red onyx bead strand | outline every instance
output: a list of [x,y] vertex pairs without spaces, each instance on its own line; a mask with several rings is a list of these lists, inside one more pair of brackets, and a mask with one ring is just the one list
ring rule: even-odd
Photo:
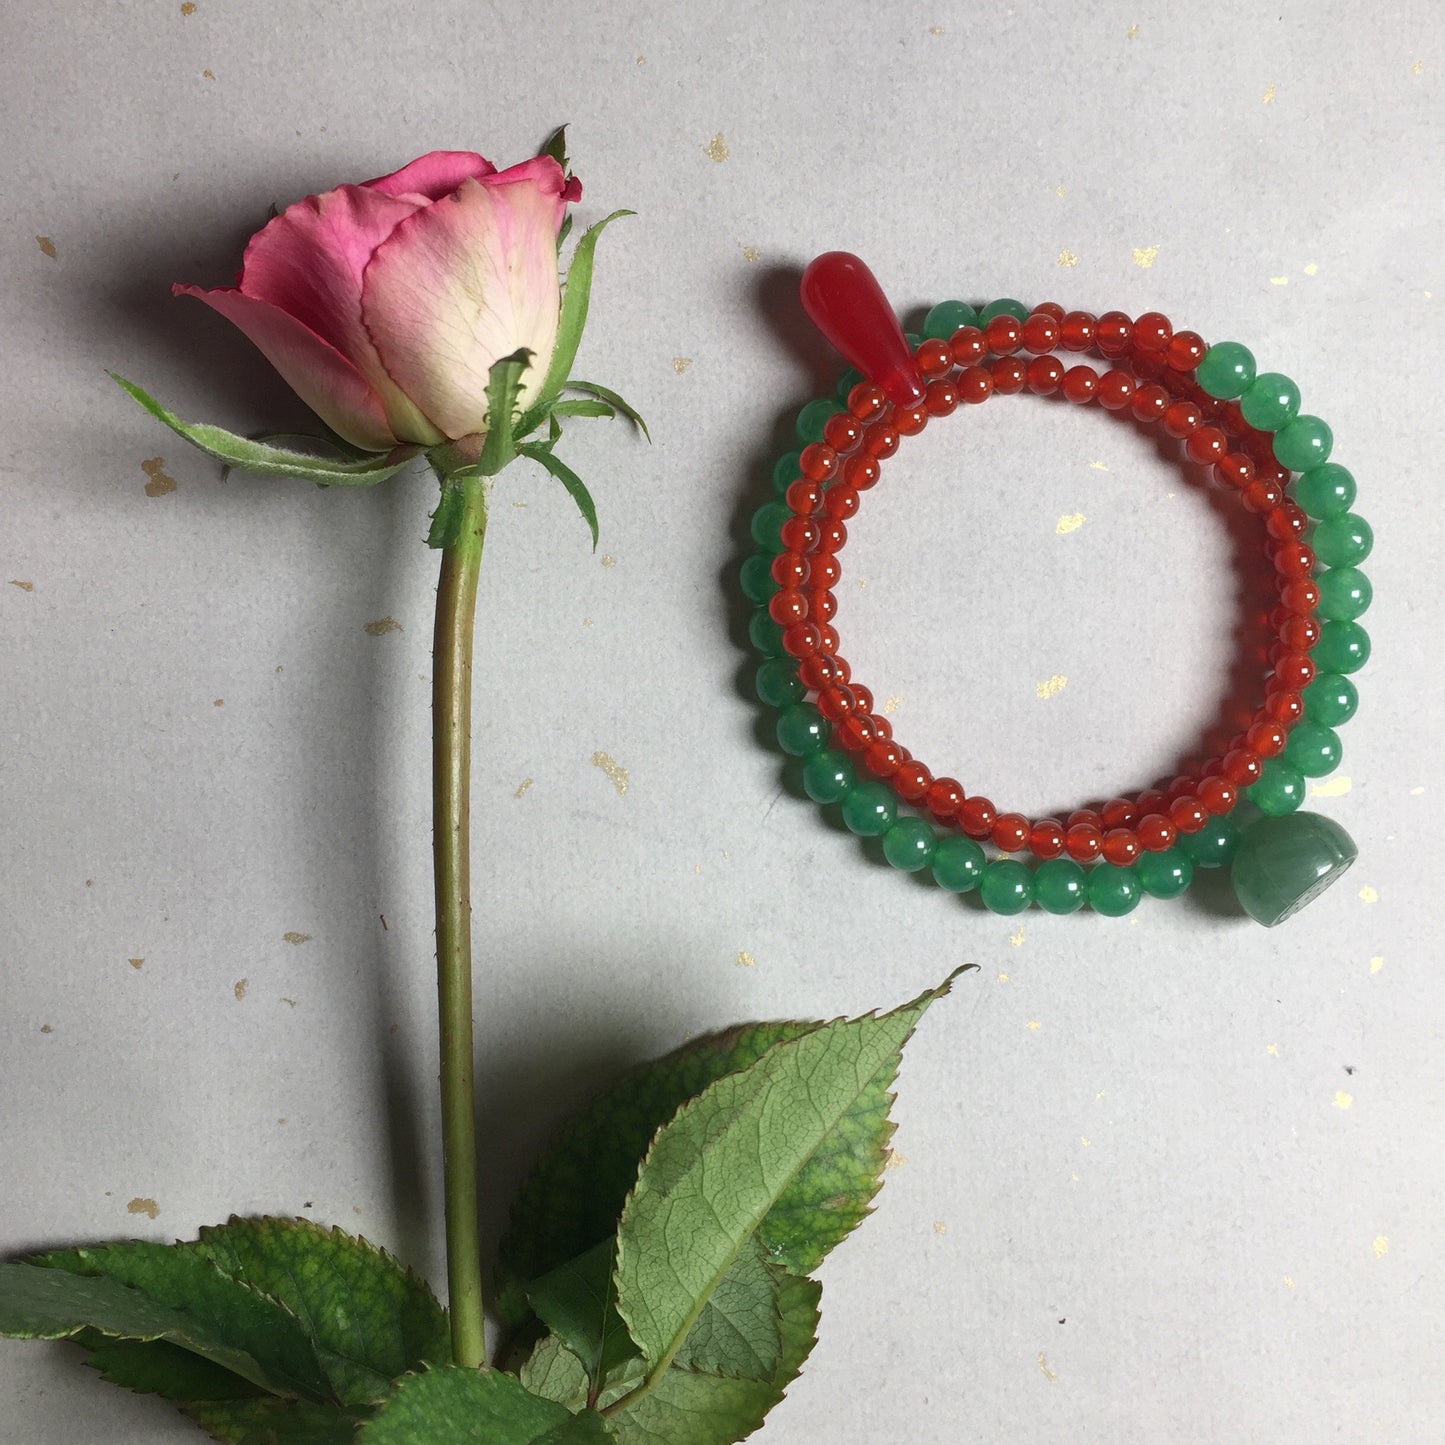
[[[957,330],[948,341],[925,340],[913,357],[924,382],[922,401],[900,408],[869,381],[853,386],[845,409],[826,422],[822,441],[805,448],[785,501],[793,514],[772,572],[781,589],[768,604],[771,615],[785,627],[784,642],[843,748],[858,756],[863,767],[940,824],[993,843],[1001,852],[1128,866],[1144,852],[1160,852],[1235,806],[1244,788],[1258,779],[1264,760],[1279,755],[1303,713],[1302,690],[1315,675],[1308,654],[1319,635],[1313,553],[1301,540],[1308,518],[1282,494],[1289,475],[1272,458],[1270,437],[1244,424],[1236,406],[1206,397],[1191,376],[1207,347],[1196,333],[1177,330],[1158,312],[1131,319],[1120,311],[1096,316],[1047,304],[1020,321],[1009,315]],[[1224,753],[1168,786],[1052,819],[998,811],[988,798],[968,795],[957,779],[936,777],[893,738],[889,719],[873,712],[873,693],[850,678],[832,626],[846,527],[904,436],[918,433],[932,417],[1025,389],[1105,411],[1162,430],[1263,521],[1281,602],[1271,623],[1276,641],[1262,703]],[[1050,353],[1092,351],[1113,365],[1102,373],[1080,361],[1069,366]]]

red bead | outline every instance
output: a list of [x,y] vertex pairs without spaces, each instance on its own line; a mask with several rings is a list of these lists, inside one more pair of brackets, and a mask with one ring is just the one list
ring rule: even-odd
[[1199,787],[1199,799],[1210,814],[1221,815],[1230,811],[1238,800],[1238,788],[1232,781],[1220,776],[1211,776],[1201,780]]
[[1180,834],[1191,834],[1200,831],[1207,821],[1208,813],[1199,797],[1192,793],[1177,799],[1171,804],[1169,811],[1170,820]]
[[1051,315],[1036,309],[1023,324],[1022,339],[1023,349],[1034,354],[1051,352],[1058,343],[1059,333],[1059,322]]
[[1307,653],[1292,651],[1286,651],[1275,664],[1273,670],[1275,676],[1289,691],[1301,691],[1313,681],[1316,673],[1315,665]]
[[1141,848],[1150,852],[1162,852],[1173,845],[1177,837],[1177,829],[1171,820],[1161,812],[1150,812],[1139,821],[1136,830]]
[[770,568],[771,577],[781,588],[800,587],[809,579],[812,570],[810,560],[795,552],[788,551],[777,554],[774,558]]
[[1310,547],[1300,542],[1282,542],[1276,549],[1274,559],[1275,570],[1282,576],[1292,578],[1308,577],[1313,570],[1315,563],[1315,555]]
[[1167,810],[1169,799],[1166,793],[1159,789],[1151,789],[1139,794],[1136,800],[1135,805],[1140,816],[1140,827],[1145,818],[1153,814],[1161,814]]
[[1165,349],[1165,358],[1171,369],[1181,372],[1192,372],[1202,359],[1207,348],[1201,337],[1196,333],[1187,330],[1173,333]]
[[1060,325],[1060,343],[1063,349],[1076,352],[1085,351],[1094,343],[1096,319],[1092,313],[1081,311],[1071,311],[1064,316]]
[[1266,514],[1278,507],[1284,499],[1283,489],[1277,481],[1257,475],[1254,480],[1246,484],[1240,491],[1240,500],[1246,510],[1255,514]]
[[1268,759],[1279,755],[1283,750],[1287,740],[1286,729],[1277,722],[1262,721],[1253,723],[1246,731],[1245,737],[1246,745],[1261,758]]
[[828,554],[815,554],[808,562],[808,580],[815,588],[832,588],[836,586],[841,576],[841,566],[836,557]]
[[1099,316],[1095,334],[1095,346],[1100,355],[1108,359],[1119,359],[1128,355],[1132,345],[1133,323],[1126,313],[1119,311],[1110,311]]
[[820,623],[829,622],[836,615],[838,603],[835,594],[830,590],[823,588],[813,588],[805,593],[808,604],[808,617]]
[[1216,462],[1213,474],[1215,481],[1221,485],[1241,489],[1255,478],[1255,463],[1246,453],[1238,451],[1230,451]]
[[856,419],[846,412],[841,412],[830,417],[824,425],[823,441],[842,456],[852,452],[859,445],[863,432],[863,427]]
[[1168,435],[1177,439],[1182,439],[1188,436],[1202,424],[1203,419],[1201,410],[1196,403],[1186,400],[1178,400],[1170,403],[1165,410],[1162,418],[1163,428]]
[[1117,369],[1106,372],[1099,380],[1097,391],[1097,400],[1101,407],[1110,412],[1122,411],[1131,404],[1137,385],[1130,373]]
[[987,367],[980,365],[969,365],[958,374],[957,383],[960,398],[964,403],[975,404],[983,402],[991,395],[993,388],[992,372]]
[[1023,336],[1023,324],[1011,315],[1002,314],[989,319],[984,328],[985,339],[990,351],[998,356],[1010,355],[1021,347]]
[[925,406],[930,415],[936,417],[947,416],[955,410],[960,402],[957,387],[949,380],[933,380],[928,382],[926,389]]
[[877,418],[888,405],[887,397],[881,388],[869,382],[861,382],[854,385],[848,394],[847,405],[848,411],[861,422],[869,422]]
[[1292,579],[1283,583],[1280,588],[1281,603],[1288,611],[1304,615],[1314,612],[1320,600],[1319,588],[1312,579]]
[[1288,613],[1281,622],[1277,630],[1280,640],[1288,650],[1300,652],[1309,652],[1318,644],[1321,634],[1321,624],[1314,616]]
[[931,815],[941,824],[951,824],[958,818],[959,810],[965,799],[964,789],[958,781],[950,777],[936,778],[930,785],[925,795],[924,802]]
[[815,550],[822,534],[819,523],[808,517],[793,516],[783,523],[779,530],[779,534],[785,548],[805,554]]
[[1198,427],[1188,438],[1185,447],[1186,454],[1191,461],[1201,465],[1212,465],[1223,458],[1227,449],[1227,439],[1223,431],[1213,426]]
[[893,415],[893,426],[901,436],[911,436],[920,433],[926,426],[930,414],[926,406],[920,404],[911,407],[896,408]]
[[862,444],[864,450],[873,457],[881,461],[890,457],[897,452],[900,442],[899,432],[888,422],[875,422],[866,429]]
[[828,655],[814,654],[800,661],[798,669],[799,677],[809,689],[820,692],[826,687],[844,684],[849,680],[848,665],[841,659]]
[[1103,831],[1103,818],[1099,811],[1091,809],[1079,809],[1069,813],[1065,819],[1066,827],[1071,827],[1082,824],[1091,825]]
[[832,686],[820,690],[816,699],[816,706],[824,718],[831,722],[837,722],[854,712],[857,708],[856,699],[852,689],[845,686]]
[[1029,363],[1027,369],[1027,385],[1032,392],[1039,395],[1050,395],[1056,393],[1062,383],[1065,369],[1061,362],[1051,356],[1038,356]]
[[1193,795],[1196,785],[1196,780],[1188,775],[1181,775],[1174,778],[1170,783],[1166,791],[1171,803],[1180,799],[1187,798]]
[[1062,383],[1062,392],[1067,401],[1077,404],[1085,404],[1094,398],[1098,385],[1098,375],[1091,366],[1079,365],[1069,368],[1065,373]]
[[1226,753],[1223,759],[1223,774],[1229,780],[1242,788],[1258,781],[1262,770],[1262,760],[1259,752],[1247,747],[1237,747]]
[[932,380],[943,376],[952,368],[953,360],[950,348],[946,341],[935,339],[926,339],[919,347],[915,355],[918,366],[925,380]]
[[991,832],[992,841],[1001,851],[1008,852],[1019,851],[1027,847],[1031,829],[1028,821],[1023,815],[1016,813],[1005,813],[996,816]]
[[1102,842],[1102,853],[1106,862],[1122,868],[1136,862],[1140,852],[1140,842],[1138,836],[1130,828],[1113,828],[1104,834]]
[[910,759],[902,764],[892,777],[892,785],[896,793],[907,802],[918,803],[924,798],[933,781],[933,777],[930,770],[920,762]]
[[1270,694],[1265,700],[1260,712],[1266,719],[1287,727],[1300,720],[1304,714],[1303,698],[1298,691],[1281,690]]
[[891,738],[893,734],[891,723],[887,717],[872,713],[872,722],[875,736],[879,738]]
[[1080,863],[1092,861],[1100,855],[1103,843],[1103,834],[1098,826],[1090,822],[1074,822],[1068,826],[1065,836],[1065,848],[1071,858]]
[[1166,389],[1156,382],[1149,382],[1137,387],[1130,404],[1131,411],[1136,420],[1145,423],[1153,423],[1161,420],[1170,404],[1170,396]]
[[958,818],[960,827],[968,836],[980,839],[990,837],[998,813],[989,799],[976,795],[966,798],[960,806]]
[[1044,860],[1056,858],[1063,853],[1065,846],[1065,831],[1062,824],[1055,818],[1044,818],[1035,822],[1029,831],[1028,840],[1029,847],[1034,856]]
[[1011,395],[1022,390],[1026,384],[1029,364],[1017,357],[1011,356],[998,359],[990,367],[995,394]]
[[863,753],[863,761],[866,768],[877,777],[884,778],[890,777],[898,769],[902,762],[902,754],[898,744],[890,739],[878,739],[869,744]]
[[1301,508],[1287,500],[1266,515],[1266,530],[1271,537],[1283,542],[1298,540],[1308,528],[1308,518]]
[[1134,345],[1136,350],[1145,353],[1164,353],[1173,335],[1172,323],[1159,312],[1147,312],[1137,318],[1134,323]]
[[961,367],[969,366],[981,362],[987,354],[987,344],[983,333],[978,327],[966,326],[954,332],[949,343],[952,357],[955,364]]
[[853,684],[852,689],[856,702],[858,710],[867,713],[872,713],[874,702],[872,691],[862,684]]
[[1047,301],[1033,306],[1033,314],[1041,314],[1051,317],[1056,323],[1061,322],[1065,314],[1064,308],[1056,302]]
[[1127,798],[1119,797],[1106,802],[1101,810],[1102,823],[1105,829],[1115,829],[1130,828],[1137,822],[1140,815],[1137,804]]
[[783,589],[773,594],[768,603],[769,616],[778,624],[785,627],[805,621],[809,615],[808,603],[802,592],[795,589]]
[[819,625],[819,650],[824,651],[835,656],[841,643],[836,629],[826,623]]
[[820,628],[811,622],[801,622],[785,627],[782,636],[782,645],[790,655],[800,659],[809,656],[820,649],[822,640]]
[[834,728],[834,738],[847,750],[854,753],[860,753],[875,740],[876,732],[872,718],[860,710],[841,720]]
[[793,513],[805,517],[811,515],[821,503],[823,492],[821,484],[801,477],[789,485],[784,495],[785,503]]
[[842,478],[844,484],[860,492],[868,489],[875,485],[881,476],[881,468],[876,458],[870,455],[853,456],[843,465]]
[[836,451],[831,447],[819,442],[810,444],[801,451],[799,462],[799,471],[803,477],[816,481],[825,481],[831,479],[838,467],[839,459]]

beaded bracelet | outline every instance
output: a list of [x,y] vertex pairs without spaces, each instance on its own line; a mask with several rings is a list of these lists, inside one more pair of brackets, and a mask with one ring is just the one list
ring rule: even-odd
[[[1349,676],[1367,661],[1371,643],[1357,619],[1371,603],[1371,586],[1358,567],[1373,545],[1370,527],[1351,510],[1356,486],[1350,473],[1329,459],[1333,436],[1323,420],[1299,413],[1299,388],[1278,373],[1257,374],[1253,355],[1235,342],[1210,346],[1155,311],[1136,318],[997,300],[980,311],[950,300],[929,311],[921,338],[906,338],[874,277],[858,258],[836,251],[817,258],[803,275],[803,307],[850,364],[833,399],[814,400],[797,417],[800,450],[787,453],[773,470],[777,497],[755,513],[751,533],[760,550],[742,565],[741,589],[757,607],[748,631],[763,660],[756,677],[759,698],[779,710],[776,735],[784,750],[803,759],[803,788],[819,804],[836,804],[851,832],[880,838],[887,862],[906,871],[928,868],[946,890],[972,890],[994,913],[1018,914],[1032,903],[1061,915],[1088,905],[1109,917],[1129,913],[1143,894],[1172,898],[1186,891],[1197,867],[1231,866],[1233,889],[1247,914],[1269,927],[1281,922],[1333,883],[1356,858],[1355,845],[1339,823],[1299,809],[1308,783],[1338,767],[1342,749],[1335,728],[1355,714],[1358,696]],[[960,406],[1027,389],[1161,428],[1263,522],[1279,598],[1269,623],[1275,640],[1258,710],[1226,749],[1190,775],[1056,819],[1003,811],[911,757],[839,652],[836,592],[848,524],[902,440]],[[1111,369],[1062,364],[1051,352],[1099,354]],[[1243,828],[1231,817],[1242,798],[1262,815]],[[1040,861],[1033,870],[1011,855],[1028,852]],[[900,800],[927,816],[899,814]],[[999,851],[991,862],[980,845],[986,840]]]

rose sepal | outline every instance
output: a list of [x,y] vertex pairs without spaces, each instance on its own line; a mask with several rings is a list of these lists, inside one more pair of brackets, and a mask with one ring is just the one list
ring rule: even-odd
[[[389,478],[422,452],[420,445],[401,445],[385,453],[370,454],[353,461],[334,461],[239,435],[210,424],[184,422],[139,387],[112,371],[108,374],[138,405],[192,445],[231,468],[260,475],[292,477],[312,481],[320,485],[369,486]],[[317,439],[319,444],[331,445],[323,439]]]

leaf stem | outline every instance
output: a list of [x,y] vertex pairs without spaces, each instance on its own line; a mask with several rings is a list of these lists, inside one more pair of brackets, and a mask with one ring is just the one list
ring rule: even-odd
[[464,479],[464,509],[455,541],[443,550],[436,606],[433,693],[433,807],[446,1250],[453,1361],[458,1365],[477,1369],[487,1362],[482,1304],[474,1102],[470,878],[470,762],[472,665],[477,584],[486,526],[489,479],[475,476]]

